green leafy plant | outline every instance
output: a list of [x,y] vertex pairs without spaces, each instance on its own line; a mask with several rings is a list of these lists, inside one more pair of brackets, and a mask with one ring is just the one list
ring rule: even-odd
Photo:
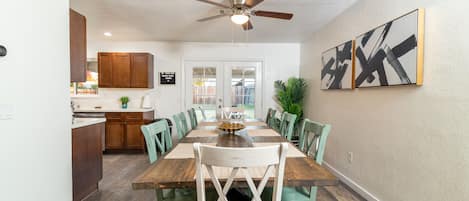
[[307,85],[306,81],[302,78],[290,77],[287,82],[279,80],[275,81],[274,85],[276,92],[275,98],[276,102],[280,105],[283,111],[293,114],[297,114],[297,123],[301,120],[303,116],[303,102]]
[[120,100],[122,104],[126,104],[130,101],[129,98],[130,97],[124,96],[120,98]]

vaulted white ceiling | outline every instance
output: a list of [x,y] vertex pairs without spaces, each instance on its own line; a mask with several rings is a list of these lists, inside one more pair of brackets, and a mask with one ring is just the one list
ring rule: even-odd
[[[218,8],[195,0],[71,0],[71,8],[79,12],[87,17],[88,40],[162,41],[212,42],[300,42],[308,39],[316,31],[329,22],[335,17],[358,0],[266,0],[254,9],[259,10],[264,10],[295,13],[292,21],[286,21],[254,16],[252,20],[254,26],[253,30],[246,32],[230,21],[229,17],[221,18],[206,22],[197,22],[196,19],[218,14]],[[113,36],[107,39],[103,34],[105,32],[112,32]],[[226,3],[230,0],[213,0],[217,2]]]

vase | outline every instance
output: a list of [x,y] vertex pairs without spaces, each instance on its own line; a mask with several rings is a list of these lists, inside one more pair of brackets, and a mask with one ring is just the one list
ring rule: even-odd
[[127,103],[122,103],[122,109],[127,109],[127,105],[128,107]]

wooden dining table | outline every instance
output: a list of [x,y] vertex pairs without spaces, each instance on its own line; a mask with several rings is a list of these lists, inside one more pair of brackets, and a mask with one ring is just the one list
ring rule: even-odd
[[[134,190],[145,189],[155,189],[157,190],[179,188],[196,188],[196,184],[195,177],[196,169],[192,145],[194,143],[210,144],[215,146],[226,147],[249,147],[266,146],[288,141],[274,130],[268,127],[265,123],[258,120],[245,120],[244,124],[246,128],[233,134],[226,134],[216,128],[222,122],[214,121],[208,121],[200,122],[197,128],[191,131],[175,145],[170,151],[163,155],[153,164],[133,181],[132,186]],[[326,186],[337,185],[339,180],[326,169],[317,164],[312,157],[307,156],[303,153],[291,143],[289,143],[284,175],[284,186],[295,187]],[[238,177],[232,185],[232,187],[248,187],[243,177]],[[206,183],[207,188],[213,187],[211,180],[207,176]],[[254,173],[253,180],[257,183],[262,179],[262,173],[257,178]],[[219,179],[223,184],[226,180],[222,174]],[[273,178],[268,182],[268,186],[273,186]]]

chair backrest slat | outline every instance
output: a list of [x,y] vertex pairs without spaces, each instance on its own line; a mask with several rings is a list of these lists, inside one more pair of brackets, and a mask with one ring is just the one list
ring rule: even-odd
[[287,138],[287,140],[291,141],[293,133],[294,127],[296,121],[297,115],[288,113],[289,112],[284,112],[282,115],[282,117],[280,125],[280,133],[282,136]]
[[179,117],[181,120],[182,126],[183,132],[184,130],[184,135],[186,135],[189,131],[187,120],[186,116],[185,116],[184,112],[180,112],[182,113],[179,113]]
[[[196,174],[197,188],[197,201],[205,201],[205,178],[203,168],[206,167],[213,184],[219,196],[219,200],[227,200],[226,195],[231,186],[236,175],[240,171],[244,172],[245,178],[254,197],[253,200],[257,201],[261,201],[260,196],[268,180],[273,172],[274,172],[274,192],[272,201],[281,201],[281,194],[283,186],[283,178],[286,154],[288,150],[288,143],[284,143],[277,145],[265,147],[245,148],[233,148],[217,147],[205,145],[201,145],[200,143],[194,143],[194,152],[197,170]],[[228,177],[224,187],[221,186],[213,167],[218,167],[233,168],[229,177]],[[248,169],[254,167],[267,167],[266,171],[257,188],[249,172]],[[271,171],[274,167],[275,171]]]
[[197,127],[198,123],[196,115],[195,110],[196,109],[192,108],[187,111],[190,119],[191,128],[194,129]]
[[159,121],[146,125],[141,126],[141,130],[143,134],[145,139],[150,163],[154,163],[157,159],[157,149],[160,149],[163,154],[168,150],[172,148],[172,143],[170,131],[168,123],[165,119]]
[[178,139],[181,139],[187,134],[189,130],[187,125],[187,121],[184,113],[183,112],[173,115],[173,118],[175,123],[178,136]]
[[185,135],[183,131],[181,119],[179,118],[179,114],[175,114],[174,116],[173,114],[173,119],[175,123],[176,129],[178,135],[178,139],[182,139],[184,136]]
[[206,114],[204,109],[200,106],[199,105],[199,109],[201,113],[203,120],[207,120]]
[[266,118],[266,123],[269,127],[273,127],[274,122],[275,118],[275,115],[277,111],[271,108],[269,108],[268,111]]
[[330,132],[331,128],[330,124],[323,124],[309,120],[310,119],[305,119],[302,123],[300,129],[299,149],[308,155],[313,155],[315,160],[318,164],[322,164],[324,155],[327,138]]

